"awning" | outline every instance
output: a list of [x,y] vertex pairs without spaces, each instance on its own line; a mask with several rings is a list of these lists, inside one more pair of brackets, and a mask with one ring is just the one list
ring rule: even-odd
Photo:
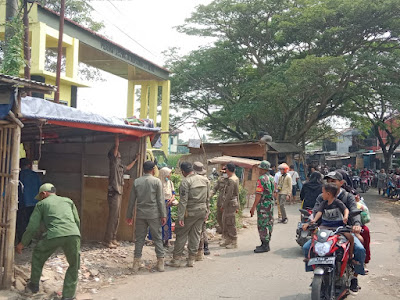
[[250,159],[237,157],[227,156],[222,156],[220,157],[216,157],[208,160],[208,164],[226,164],[231,162],[240,167],[247,168],[251,168],[260,164],[262,162],[261,161]]
[[125,122],[122,118],[106,117],[89,112],[82,111],[78,109],[54,103],[43,99],[31,97],[24,97],[21,106],[22,120],[44,120],[48,124],[59,125],[59,126],[76,128],[113,133],[118,133],[131,136],[140,137],[149,136],[152,138],[161,130],[158,128],[153,128],[142,126],[134,126],[125,124]]
[[349,159],[352,157],[348,156],[327,156],[325,159],[325,160],[329,161],[342,160]]

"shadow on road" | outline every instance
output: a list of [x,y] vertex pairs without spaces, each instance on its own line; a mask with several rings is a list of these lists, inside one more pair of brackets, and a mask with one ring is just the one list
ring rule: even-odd
[[292,259],[297,259],[303,257],[302,247],[301,249],[300,246],[296,246],[291,248],[278,249],[272,252],[275,254],[279,255],[283,258]]
[[307,300],[305,299],[309,300],[310,298],[310,294],[296,294],[298,295],[293,295],[281,297],[278,299],[283,300]]

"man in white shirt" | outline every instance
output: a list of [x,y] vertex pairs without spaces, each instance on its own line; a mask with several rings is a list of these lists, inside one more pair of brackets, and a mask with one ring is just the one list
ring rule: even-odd
[[292,179],[292,196],[290,200],[290,204],[294,203],[296,200],[297,186],[297,182],[299,178],[299,176],[298,172],[294,170],[294,166],[292,164],[290,167],[290,171],[288,172]]

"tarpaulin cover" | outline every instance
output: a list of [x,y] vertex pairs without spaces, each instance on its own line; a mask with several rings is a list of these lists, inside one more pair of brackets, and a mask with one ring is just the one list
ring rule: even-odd
[[127,134],[125,135],[144,136],[155,135],[161,129],[138,126],[127,125],[122,118],[112,117],[107,117],[58,104],[40,98],[28,97],[22,98],[21,111],[23,118],[30,119],[45,119],[48,123],[62,126],[86,129],[100,131]]

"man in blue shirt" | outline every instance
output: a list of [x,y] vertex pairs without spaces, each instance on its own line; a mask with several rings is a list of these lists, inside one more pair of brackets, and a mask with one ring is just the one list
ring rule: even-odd
[[30,217],[38,201],[34,198],[38,193],[41,184],[39,176],[36,172],[32,171],[32,164],[30,160],[26,158],[22,158],[20,161],[20,166],[21,170],[19,176],[19,182],[20,180],[18,198],[19,200],[17,218],[17,235],[18,241],[21,241],[23,233],[24,233],[29,222]]

